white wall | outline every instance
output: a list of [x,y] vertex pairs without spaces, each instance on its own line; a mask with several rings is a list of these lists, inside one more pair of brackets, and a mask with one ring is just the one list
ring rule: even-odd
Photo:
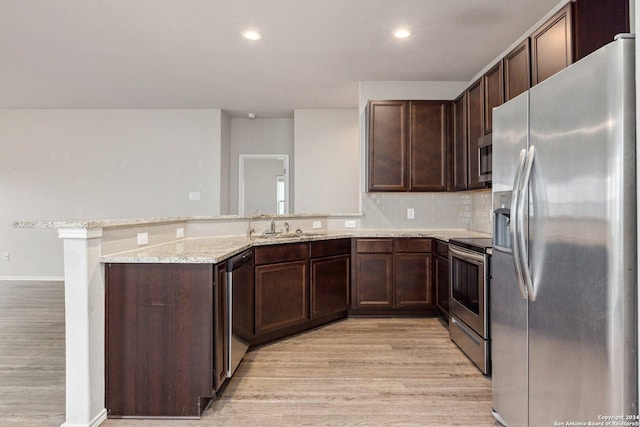
[[230,133],[230,125],[231,127],[230,117],[227,113],[223,112],[221,114],[221,136],[220,159],[220,214],[222,215],[229,214],[230,204],[230,161],[229,163],[231,146]]
[[[35,230],[13,229],[13,221],[191,215],[220,215],[221,140],[222,110],[0,110],[0,192],[2,208],[0,212],[0,253],[11,252],[11,261],[0,260],[0,277],[9,278],[20,276],[50,278],[63,276],[62,244],[55,230]],[[201,192],[201,201],[188,201],[188,192]]]
[[[230,139],[231,143],[230,150],[229,178],[230,186],[229,201],[230,199],[229,213],[238,214],[238,167],[240,154],[287,154],[292,162],[294,146],[294,133],[293,118],[267,118],[263,119],[231,118],[230,123]],[[290,212],[295,212],[294,199],[293,195],[295,183],[290,182],[290,197],[289,204]],[[290,163],[290,179],[293,175],[294,167]]]
[[359,213],[359,176],[360,160],[358,122],[358,111],[353,108],[343,110],[295,110],[294,115],[294,148],[296,213]]

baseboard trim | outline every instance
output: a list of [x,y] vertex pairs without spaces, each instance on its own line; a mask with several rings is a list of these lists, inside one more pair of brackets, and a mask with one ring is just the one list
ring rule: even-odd
[[61,425],[61,427],[97,427],[102,423],[107,420],[107,413],[106,409],[102,409],[92,420],[85,424],[85,423],[80,424],[76,423],[72,423],[66,422]]
[[64,276],[0,276],[0,281],[64,281]]

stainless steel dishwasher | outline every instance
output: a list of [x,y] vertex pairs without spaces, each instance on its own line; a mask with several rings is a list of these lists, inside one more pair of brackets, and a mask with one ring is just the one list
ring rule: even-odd
[[233,257],[227,261],[227,282],[228,290],[227,294],[228,314],[228,328],[227,335],[229,346],[229,352],[227,372],[227,377],[231,377],[242,360],[253,338],[253,331],[254,281],[254,273],[253,250],[248,250]]

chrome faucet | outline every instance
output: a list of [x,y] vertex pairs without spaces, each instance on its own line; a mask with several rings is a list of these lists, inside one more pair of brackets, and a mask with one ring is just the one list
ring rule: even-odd
[[288,222],[285,222],[284,225],[285,233],[289,233],[289,228],[290,230]]
[[275,221],[272,217],[270,225],[270,232],[271,234],[275,234]]

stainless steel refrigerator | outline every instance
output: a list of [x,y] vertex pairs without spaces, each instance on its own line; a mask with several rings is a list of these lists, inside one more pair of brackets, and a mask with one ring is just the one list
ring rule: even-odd
[[493,117],[493,174],[494,244],[491,265],[490,307],[493,398],[494,416],[507,426],[551,426],[574,422],[602,422],[613,416],[635,416],[638,412],[637,312],[635,97],[634,40],[628,36],[621,37],[494,110]]

